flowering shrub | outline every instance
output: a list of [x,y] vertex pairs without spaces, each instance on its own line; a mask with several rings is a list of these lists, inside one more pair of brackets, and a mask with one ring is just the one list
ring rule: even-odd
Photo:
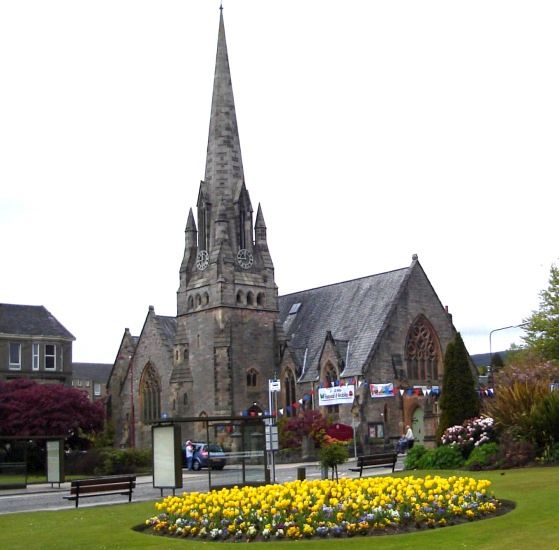
[[494,419],[490,417],[479,417],[467,420],[461,425],[453,426],[446,429],[441,438],[442,445],[457,446],[462,452],[464,456],[468,456],[473,448],[495,440]]
[[303,438],[308,436],[313,442],[315,447],[320,447],[323,442],[326,435],[326,430],[330,424],[330,420],[323,416],[319,411],[311,410],[306,410],[301,414],[278,423],[280,432],[280,440],[282,448],[296,448],[301,447]]
[[181,496],[170,496],[155,504],[159,514],[146,520],[146,524],[156,533],[185,537],[248,541],[259,539],[266,540],[365,535],[414,526],[418,528],[444,526],[460,518],[473,520],[495,512],[500,504],[489,492],[490,481],[455,476],[444,478],[433,476],[418,478],[411,476],[405,478],[377,477],[353,479],[345,478],[337,482],[328,480],[296,481],[278,485],[224,489],[207,493],[185,493]]

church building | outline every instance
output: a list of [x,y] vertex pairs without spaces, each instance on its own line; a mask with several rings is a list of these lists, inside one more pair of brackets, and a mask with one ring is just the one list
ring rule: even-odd
[[150,305],[141,333],[137,337],[125,329],[108,383],[108,408],[116,428],[116,445],[144,447],[151,445],[151,422],[164,417],[234,416],[268,409],[268,380],[280,380],[277,408],[278,415],[291,416],[308,409],[319,409],[337,422],[355,426],[361,442],[397,439],[406,424],[412,424],[419,441],[433,441],[438,418],[437,399],[442,379],[444,350],[456,333],[450,314],[442,305],[415,255],[408,267],[279,297],[274,277],[274,267],[267,243],[267,230],[261,205],[254,211],[245,182],[222,12],[220,16],[205,175],[198,189],[196,213],[190,210],[186,221],[184,254],[180,265],[176,317],[158,315]]

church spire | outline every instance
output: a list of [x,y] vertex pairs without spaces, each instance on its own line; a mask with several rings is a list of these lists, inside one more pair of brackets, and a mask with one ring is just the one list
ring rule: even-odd
[[221,197],[232,200],[244,179],[240,145],[227,49],[222,8],[220,10],[220,17],[212,102],[205,174],[205,181],[208,186],[212,202],[218,203]]

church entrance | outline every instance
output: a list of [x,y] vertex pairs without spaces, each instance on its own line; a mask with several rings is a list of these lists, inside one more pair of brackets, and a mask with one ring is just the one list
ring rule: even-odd
[[421,407],[417,407],[413,412],[412,421],[412,429],[415,438],[415,442],[419,444],[424,444],[424,412]]

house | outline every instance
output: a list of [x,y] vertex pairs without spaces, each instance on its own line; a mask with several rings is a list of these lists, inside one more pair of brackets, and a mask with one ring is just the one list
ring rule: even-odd
[[72,366],[72,381],[71,383],[74,388],[86,391],[91,402],[103,398],[106,394],[106,387],[109,376],[113,366],[112,364],[98,363],[78,363],[74,362]]
[[70,386],[72,374],[72,344],[75,338],[44,306],[5,304],[0,304],[0,379],[9,380],[20,378],[27,378],[43,383],[61,383]]

